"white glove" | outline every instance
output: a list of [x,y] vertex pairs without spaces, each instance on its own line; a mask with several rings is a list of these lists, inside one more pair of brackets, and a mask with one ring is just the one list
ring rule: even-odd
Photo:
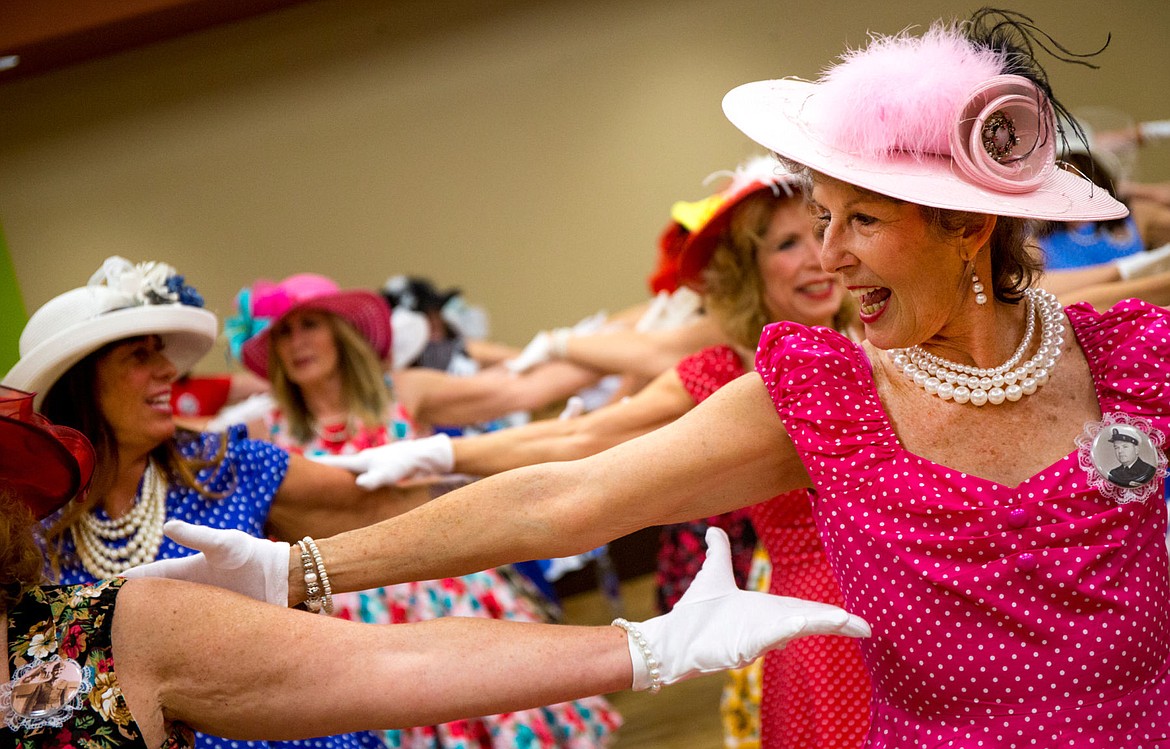
[[454,471],[454,456],[450,438],[447,434],[437,434],[432,436],[413,440],[404,440],[366,449],[351,455],[322,455],[306,456],[316,462],[342,468],[358,474],[355,482],[364,489],[371,490],[395,484],[403,479],[446,474]]
[[790,640],[812,634],[838,634],[853,637],[868,637],[872,633],[866,621],[838,607],[816,602],[738,589],[733,579],[729,542],[725,532],[712,526],[705,535],[708,549],[704,565],[684,595],[671,612],[638,624],[628,625],[627,639],[634,668],[633,689],[656,691],[658,687],[705,674],[747,665],[769,650],[781,648]]
[[557,359],[565,358],[567,354],[567,346],[569,337],[589,335],[604,330],[608,315],[602,310],[581,320],[570,328],[557,328],[550,331],[541,331],[529,342],[517,357],[504,362],[504,366],[514,374],[521,374],[541,364]]
[[254,599],[285,607],[288,603],[288,587],[290,544],[257,538],[238,530],[210,528],[170,519],[163,526],[164,534],[177,543],[200,552],[192,556],[156,561],[129,569],[121,575],[128,578],[153,577],[182,580],[228,589]]
[[1170,272],[1170,243],[1159,248],[1123,257],[1115,261],[1120,277],[1124,280],[1140,278],[1160,273]]
[[577,417],[586,411],[586,407],[585,400],[577,394],[568,398],[564,408],[558,416],[558,420],[565,420]]

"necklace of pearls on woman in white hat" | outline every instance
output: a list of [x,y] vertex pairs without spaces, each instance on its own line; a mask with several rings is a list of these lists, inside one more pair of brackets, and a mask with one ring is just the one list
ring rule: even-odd
[[[956,363],[925,351],[919,346],[888,350],[895,367],[928,393],[942,399],[979,406],[1020,400],[1023,396],[1033,394],[1048,381],[1062,350],[1064,313],[1060,302],[1049,292],[1038,289],[1027,289],[1025,295],[1027,326],[1023,339],[1011,357],[1003,364],[994,368],[982,368]],[[1040,321],[1040,345],[1036,353],[1024,363],[1019,364],[1035,339],[1037,316]]]
[[[142,482],[142,487],[131,510],[117,519],[101,520],[91,512],[85,513],[73,530],[77,553],[86,570],[99,579],[114,577],[133,567],[156,559],[163,535],[162,529],[165,518],[165,503],[168,487],[161,471],[155,467],[154,461],[149,461]],[[106,542],[128,539],[124,545],[112,546]]]

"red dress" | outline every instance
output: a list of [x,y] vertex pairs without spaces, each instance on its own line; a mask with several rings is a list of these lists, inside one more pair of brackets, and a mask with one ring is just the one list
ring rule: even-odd
[[[761,745],[763,749],[855,749],[863,744],[869,725],[871,686],[856,641],[843,637],[813,636],[800,639],[765,657],[761,710]],[[816,529],[807,493],[802,490],[782,495],[763,503],[710,519],[722,527],[748,525],[748,516],[772,563],[770,593],[843,605],[842,595],[827,560]],[[697,403],[746,372],[739,356],[731,347],[719,346],[706,349],[680,362],[676,371]],[[751,549],[738,550],[732,537],[737,583],[750,565]]]

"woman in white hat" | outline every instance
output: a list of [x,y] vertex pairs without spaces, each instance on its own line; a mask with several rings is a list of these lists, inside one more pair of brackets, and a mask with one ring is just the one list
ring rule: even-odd
[[[250,370],[272,382],[272,408],[261,416],[263,437],[290,453],[312,457],[344,455],[375,446],[413,443],[416,432],[414,416],[396,400],[399,370],[383,378],[383,362],[389,353],[401,353],[401,326],[391,326],[390,310],[381,295],[362,289],[341,289],[333,279],[314,273],[299,273],[275,283],[259,279],[240,293],[256,316],[266,318],[270,324],[242,344],[239,357]],[[486,618],[545,623],[553,618],[546,597],[509,564],[455,577],[422,580],[334,596],[335,614],[341,618],[375,624],[396,624],[448,617]],[[548,747],[599,747],[607,745],[621,722],[620,715],[600,696],[583,700],[494,715],[387,731],[386,742],[391,747],[477,747],[481,737],[490,737],[490,747],[521,747],[528,736],[540,736]],[[460,382],[466,379],[435,371],[441,377]]]
[[[192,553],[163,536],[162,525],[168,518],[292,541],[307,535],[341,531],[396,514],[429,499],[425,490],[396,488],[370,493],[356,486],[348,473],[293,456],[269,444],[248,440],[240,427],[218,434],[176,431],[170,404],[171,383],[179,373],[189,370],[212,346],[217,332],[217,317],[202,307],[202,299],[171,266],[161,263],[132,264],[118,257],[108,259],[87,285],[53,298],[33,314],[20,338],[20,359],[4,379],[5,386],[36,393],[36,407],[56,423],[80,430],[94,444],[99,460],[89,492],[46,521],[50,558],[59,565],[62,583],[74,584],[112,577],[138,564]],[[380,745],[372,734],[314,740],[310,746],[343,748]]]
[[[1055,102],[1031,51],[1051,46],[1026,17],[982,10],[968,23],[935,25],[919,36],[874,37],[865,50],[848,54],[817,81],[775,80],[745,84],[725,96],[724,111],[752,139],[810,170],[808,195],[823,236],[822,267],[840,276],[859,304],[867,341],[859,345],[828,329],[780,323],[764,329],[755,371],[724,388],[675,423],[588,459],[518,469],[467,486],[405,515],[321,544],[322,555],[346,576],[410,579],[520,558],[576,552],[649,525],[709,515],[802,487],[811,489],[814,516],[849,610],[871,622],[874,635],[860,646],[875,689],[868,747],[1170,746],[1170,585],[1165,538],[1166,435],[1170,428],[1170,312],[1133,299],[1101,312],[1083,304],[1065,308],[1030,283],[1029,220],[1090,221],[1122,216],[1125,208],[1089,181],[1056,167]],[[1119,486],[1108,479],[1111,429],[1135,432],[1156,475],[1141,487]],[[380,539],[402,553],[376,562],[362,558],[351,545]],[[447,528],[443,550],[430,547],[430,528]]]
[[[732,665],[794,637],[815,632],[865,636],[865,625],[835,608],[734,590],[725,538],[713,531],[709,561],[694,593],[671,615],[617,627],[567,627],[460,619],[393,627],[366,627],[266,606],[204,586],[117,578],[84,585],[51,585],[41,582],[44,560],[34,534],[37,522],[85,488],[94,467],[94,450],[80,432],[50,424],[32,412],[33,395],[0,386],[0,653],[0,739],[7,748],[86,746],[95,749],[193,746],[192,726],[234,738],[237,746],[254,737],[297,739],[338,731],[426,723],[645,685],[634,664],[644,647],[659,650],[667,638],[676,644],[675,656],[664,658],[660,670],[673,680]],[[327,573],[310,544],[301,571],[326,580]],[[266,545],[286,559],[284,545]]]

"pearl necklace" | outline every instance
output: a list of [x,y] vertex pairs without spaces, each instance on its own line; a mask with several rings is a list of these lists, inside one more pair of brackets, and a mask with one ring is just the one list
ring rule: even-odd
[[[143,478],[142,487],[131,510],[117,519],[101,520],[91,512],[84,514],[74,529],[74,537],[78,555],[83,565],[90,574],[99,579],[114,577],[133,567],[152,561],[156,558],[163,536],[162,528],[165,518],[165,502],[168,486],[160,472],[150,460]],[[124,545],[111,546],[106,541],[117,541],[128,538]]]
[[[1023,340],[1009,359],[996,368],[982,368],[955,363],[925,351],[918,345],[903,349],[893,349],[888,352],[895,366],[908,378],[928,393],[942,399],[979,406],[1020,400],[1023,396],[1033,394],[1048,381],[1062,350],[1064,313],[1060,303],[1050,292],[1029,288],[1025,293],[1027,325]],[[1040,321],[1040,345],[1035,355],[1022,364],[1021,360],[1035,339],[1037,316]]]

